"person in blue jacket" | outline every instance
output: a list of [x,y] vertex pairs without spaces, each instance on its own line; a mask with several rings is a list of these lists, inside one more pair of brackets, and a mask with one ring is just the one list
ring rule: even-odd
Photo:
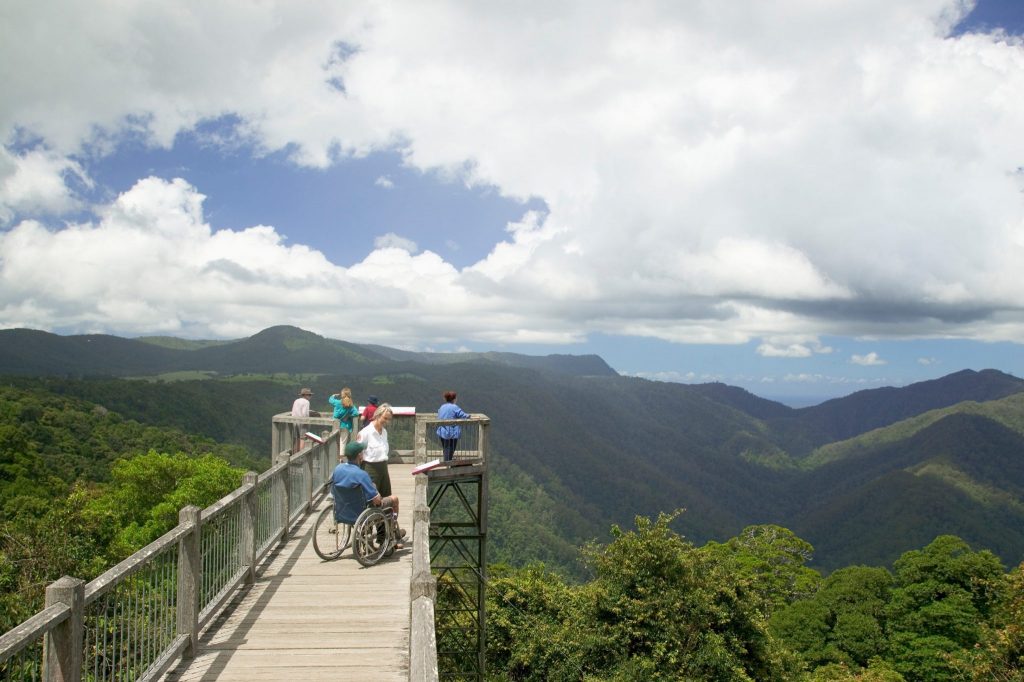
[[[338,464],[334,470],[332,477],[332,485],[341,488],[350,488],[359,487],[363,489],[365,503],[391,510],[397,522],[399,511],[399,499],[397,495],[382,497],[367,473],[359,467],[366,444],[357,440],[346,444],[344,448],[345,461]],[[401,542],[405,537],[407,533],[405,529],[398,528],[396,532],[398,543],[395,549],[403,549]]]
[[[437,434],[442,446],[445,461],[452,461],[458,440],[461,435],[461,427],[456,424],[448,424],[437,427]],[[467,419],[471,416],[462,410],[455,402],[457,395],[455,391],[446,391],[443,395],[445,402],[438,410],[437,418],[445,420],[450,419]]]

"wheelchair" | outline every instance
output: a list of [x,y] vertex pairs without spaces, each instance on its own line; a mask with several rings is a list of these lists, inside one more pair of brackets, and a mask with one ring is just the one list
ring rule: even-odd
[[315,525],[313,543],[316,554],[325,561],[338,559],[351,542],[354,555],[361,565],[369,567],[394,553],[397,543],[398,525],[390,508],[378,507],[366,502],[360,488],[341,488],[332,485],[332,504],[320,512]]

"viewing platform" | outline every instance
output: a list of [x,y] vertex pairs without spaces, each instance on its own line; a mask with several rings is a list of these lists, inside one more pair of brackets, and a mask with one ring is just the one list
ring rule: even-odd
[[[331,504],[329,481],[348,434],[330,418],[312,418],[299,425],[288,414],[273,417],[272,466],[261,474],[248,472],[241,487],[205,509],[182,508],[177,527],[88,583],[74,577],[64,577],[47,587],[45,609],[0,637],[0,680],[166,680],[400,680],[429,681],[441,679],[481,679],[484,671],[484,588],[486,580],[486,464],[490,418],[478,414],[464,420],[436,420],[436,414],[418,414],[397,414],[388,432],[393,455],[388,464],[394,492],[401,500],[399,524],[409,532],[405,547],[371,567],[361,567],[348,547],[336,561],[322,561],[313,550],[312,536],[317,511]],[[444,465],[413,476],[414,465],[443,457],[434,430],[444,423],[462,427],[453,466]],[[437,574],[454,607],[435,612],[438,587]],[[307,429],[316,436],[297,441]]]

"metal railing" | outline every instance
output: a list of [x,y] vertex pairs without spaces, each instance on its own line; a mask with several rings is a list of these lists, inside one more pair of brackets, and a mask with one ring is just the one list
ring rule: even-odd
[[258,567],[276,545],[289,537],[293,523],[320,502],[340,452],[343,432],[322,432],[324,443],[313,443],[296,453],[282,452],[273,466],[262,474],[247,473],[242,486],[204,510],[192,506],[181,510],[177,527],[88,583],[66,576],[47,587],[45,609],[0,638],[0,680],[81,680],[100,681],[154,680],[162,674],[181,656],[195,654],[199,633],[220,611],[240,585],[253,583]]
[[[329,416],[315,417],[292,417],[290,411],[272,416],[271,448],[270,453],[272,462],[276,462],[277,455],[285,451],[296,453],[309,443],[300,443],[301,436],[308,431],[318,434],[325,430],[332,432],[339,430],[339,422]],[[343,444],[347,441],[348,433],[343,429],[340,435]]]
[[[338,421],[328,417],[292,417],[289,412],[272,416],[271,450],[272,456],[285,450],[297,451],[301,436],[309,429],[318,434],[321,429],[339,429]],[[392,421],[388,428],[388,436],[391,461],[410,463],[414,461],[415,445],[415,428],[420,416],[414,413],[415,408],[403,407],[396,407]],[[358,432],[365,424],[360,416],[354,419],[354,434]],[[348,432],[342,430],[342,446],[347,442]]]
[[416,414],[415,431],[416,463],[424,462],[436,459],[444,460],[443,444],[437,432],[440,427],[458,427],[457,436],[452,459],[456,461],[484,461],[489,445],[488,440],[489,418],[482,414],[471,414],[469,419],[458,419],[450,420],[438,419],[435,413]]

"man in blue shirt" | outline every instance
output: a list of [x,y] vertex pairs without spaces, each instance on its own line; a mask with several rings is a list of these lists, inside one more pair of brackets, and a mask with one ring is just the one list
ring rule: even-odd
[[[378,506],[391,509],[397,521],[399,510],[399,499],[397,494],[382,498],[367,473],[359,467],[367,443],[356,441],[347,443],[344,450],[346,461],[337,465],[332,475],[332,485],[341,488],[351,488],[358,487],[362,488],[366,502]],[[399,541],[406,535],[405,529],[399,529],[397,532]],[[401,549],[400,543],[397,548]]]

